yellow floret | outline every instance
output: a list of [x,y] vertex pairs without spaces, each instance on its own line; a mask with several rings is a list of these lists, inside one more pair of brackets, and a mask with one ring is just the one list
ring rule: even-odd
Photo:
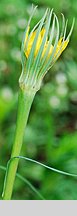
[[[28,38],[29,32],[29,28],[28,26],[28,30],[26,34],[24,45],[26,45],[26,43],[28,43],[27,46],[28,47],[24,50],[26,58],[28,58],[33,44],[36,34],[36,31],[35,31],[31,34],[30,38]],[[63,38],[59,38],[61,39],[58,41],[57,47],[55,52],[54,57],[58,56],[59,57],[63,51],[64,51],[67,46],[69,41],[65,40],[66,41],[62,42]],[[34,57],[36,57],[38,52],[39,52],[40,47],[44,36],[46,30],[44,29],[46,28],[42,28],[42,30],[41,30],[39,35],[37,41],[34,54]],[[47,38],[43,49],[42,56],[41,56],[43,59],[45,52],[46,54],[46,51],[48,46],[49,40],[48,42]],[[51,44],[48,55],[48,59],[52,53],[54,46]]]

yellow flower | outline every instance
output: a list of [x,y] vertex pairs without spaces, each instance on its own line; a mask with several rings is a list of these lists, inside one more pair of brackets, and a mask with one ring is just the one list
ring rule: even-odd
[[[62,29],[60,34],[59,22],[57,17],[56,14],[53,14],[53,10],[51,10],[47,9],[43,17],[42,18],[30,32],[30,25],[32,17],[36,8],[34,8],[33,12],[32,12],[29,20],[27,25],[25,35],[22,42],[22,48],[21,52],[22,58],[22,73],[19,80],[20,86],[23,86],[23,88],[27,87],[29,89],[30,87],[33,91],[35,88],[37,92],[40,88],[43,78],[49,69],[50,68],[52,67],[63,51],[64,51],[68,44],[70,37],[71,36],[74,24],[74,19],[72,25],[72,26],[68,35],[66,37],[67,31],[67,20],[65,23],[65,19],[63,15],[61,16],[63,17],[62,21]],[[51,31],[50,30],[50,24],[51,26]],[[52,21],[52,25],[51,25],[51,21]]]
[[[36,35],[37,30],[32,33],[28,41],[29,31],[30,28],[28,28],[28,30],[26,34],[25,39],[24,46],[26,43],[28,39],[27,49],[24,50],[25,54],[25,55],[28,59],[33,43]],[[63,51],[64,51],[68,44],[69,40],[65,40],[64,43],[62,40],[64,39],[61,37],[58,42],[54,56],[55,58],[59,52],[59,56],[58,57],[60,56]],[[42,28],[42,30],[41,30],[37,40],[36,46],[34,54],[34,57],[36,57],[38,52],[39,52],[40,47],[44,36],[46,30],[44,29],[46,28]],[[45,52],[46,54],[46,52],[48,45],[49,42],[50,41],[46,40],[43,50],[41,58],[42,57],[43,59]],[[51,44],[48,55],[49,58],[52,53],[54,46]]]

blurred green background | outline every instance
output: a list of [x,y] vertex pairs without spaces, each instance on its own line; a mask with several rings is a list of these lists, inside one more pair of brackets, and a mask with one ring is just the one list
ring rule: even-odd
[[[54,8],[54,10],[58,16],[58,17],[61,22],[61,11],[69,21],[68,24],[68,30],[69,32],[73,17],[76,17],[75,25],[72,37],[69,45],[62,55],[51,70],[47,74],[44,79],[41,89],[37,94],[33,103],[27,127],[25,133],[21,155],[29,157],[48,165],[61,170],[77,174],[77,49],[76,51],[77,43],[77,17],[76,19],[77,9],[77,0],[43,0],[6,0],[0,0],[0,165],[6,166],[8,160],[10,156],[14,135],[15,129],[17,108],[18,88],[18,81],[21,71],[21,43],[23,35],[29,16],[31,12],[31,6],[33,2],[35,5],[39,5],[38,9],[35,14],[31,23],[31,28],[38,21],[45,11],[46,7]],[[35,200],[42,199],[33,190],[28,183],[30,182],[43,197],[47,200],[77,200],[77,179],[72,177],[62,175],[49,170],[31,162],[27,162],[20,160],[18,172],[29,181],[25,183],[16,177],[14,186],[14,190],[12,199],[29,200]],[[4,175],[5,173],[0,168],[0,194],[1,196],[3,185]]]

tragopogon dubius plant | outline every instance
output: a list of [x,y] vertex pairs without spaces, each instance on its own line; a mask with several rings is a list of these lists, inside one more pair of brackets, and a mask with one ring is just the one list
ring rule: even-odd
[[30,32],[30,26],[31,20],[35,11],[37,7],[35,7],[32,11],[30,18],[27,25],[22,44],[22,48],[21,52],[22,56],[22,71],[21,75],[19,79],[19,92],[18,107],[18,111],[16,128],[15,137],[12,150],[11,157],[4,183],[3,198],[4,200],[8,200],[11,199],[13,188],[16,173],[18,165],[19,159],[20,158],[14,158],[19,156],[20,154],[21,149],[22,145],[24,132],[27,122],[31,106],[36,93],[39,89],[40,89],[43,78],[48,71],[54,64],[61,54],[65,49],[68,45],[73,28],[74,24],[74,19],[72,25],[72,26],[68,35],[69,36],[66,36],[67,24],[63,15],[62,16],[62,30],[60,34],[60,30],[59,23],[57,16],[53,12],[53,10],[46,9],[44,16],[42,18]]

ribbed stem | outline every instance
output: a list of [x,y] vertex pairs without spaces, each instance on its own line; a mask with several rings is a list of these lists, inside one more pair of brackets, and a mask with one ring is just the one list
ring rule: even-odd
[[[20,153],[22,145],[23,137],[25,128],[28,118],[30,110],[35,94],[36,93],[29,90],[25,91],[22,91],[21,88],[19,92],[18,107],[17,123],[16,127],[15,138],[12,150],[11,157],[12,158],[20,155]],[[8,167],[8,170],[7,170],[4,182],[3,196],[2,194],[3,200],[10,200],[12,195],[13,187],[16,173],[18,165],[19,159],[17,158],[12,160],[11,160]]]

